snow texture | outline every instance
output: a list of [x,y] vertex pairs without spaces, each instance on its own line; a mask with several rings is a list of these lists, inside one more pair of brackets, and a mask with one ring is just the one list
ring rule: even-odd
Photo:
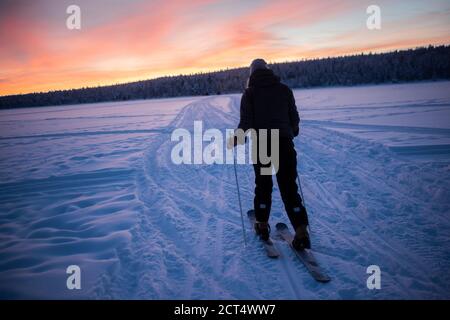
[[[243,245],[239,208],[232,165],[174,165],[169,155],[175,143],[169,140],[174,128],[192,129],[194,120],[202,120],[204,128],[233,129],[238,122],[240,95],[231,95],[5,110],[0,111],[0,298],[177,299],[435,299],[450,299],[450,82],[433,83],[299,90],[295,94],[302,121],[300,137],[295,139],[305,202],[310,215],[313,247],[317,258],[332,279],[327,285],[315,282],[283,241],[274,239],[283,256],[279,260],[268,259],[246,220],[248,247]],[[250,165],[238,165],[244,211],[252,207],[253,171]],[[271,223],[288,222],[275,182]],[[376,264],[381,268],[381,290],[368,290],[366,267]],[[68,290],[66,268],[74,264],[81,267],[81,290]]]

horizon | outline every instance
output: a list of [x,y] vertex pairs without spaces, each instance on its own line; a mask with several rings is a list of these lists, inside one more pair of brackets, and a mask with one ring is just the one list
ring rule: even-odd
[[155,1],[133,0],[125,4],[115,0],[77,1],[81,11],[81,30],[70,30],[66,27],[67,7],[72,2],[48,0],[31,3],[21,0],[0,2],[0,42],[9,44],[0,48],[0,96],[23,94],[113,85],[180,75],[188,75],[213,72],[247,67],[253,58],[262,57],[272,64],[305,60],[412,49],[425,46],[450,45],[450,30],[448,26],[450,15],[450,2],[441,0],[434,0],[424,3],[418,0],[390,3],[386,0],[376,1],[381,9],[381,30],[370,30],[366,28],[366,8],[373,3],[365,0],[329,1],[234,1],[205,0],[185,1]]
[[[21,93],[8,95],[0,95],[0,98],[4,97],[20,95],[37,94],[45,94],[53,92],[60,91],[81,90],[85,89],[102,87],[117,86],[135,83],[137,82],[148,81],[156,80],[164,78],[177,77],[186,77],[205,74],[225,72],[232,70],[249,68],[249,66],[237,66],[237,67],[222,69],[212,70],[204,72],[201,71],[188,74],[175,74],[158,76],[153,78],[140,79],[131,81],[109,84],[99,85],[101,86],[78,87],[63,89],[59,89],[46,91]],[[385,54],[392,53],[398,51],[402,51],[415,50],[423,48],[427,48],[431,46],[436,47],[450,47],[450,43],[446,44],[428,45],[417,47],[407,48],[376,52],[356,52],[351,54],[334,56],[328,56],[322,57],[297,60],[280,61],[276,62],[267,61],[268,66],[279,64],[285,64],[312,61],[326,59],[340,58],[351,57],[361,55],[367,55],[371,54],[375,55],[380,54]]]

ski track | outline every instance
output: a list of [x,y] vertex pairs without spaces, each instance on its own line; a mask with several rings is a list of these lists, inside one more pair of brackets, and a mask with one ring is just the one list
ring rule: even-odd
[[[442,274],[445,280],[448,276],[444,270],[436,270],[434,265],[428,266],[420,259],[426,255],[429,247],[420,246],[416,239],[420,237],[421,230],[410,230],[412,239],[402,235],[401,242],[407,241],[409,248],[418,249],[411,253],[396,245],[392,244],[392,239],[386,240],[382,234],[389,234],[389,226],[394,224],[397,228],[401,221],[395,220],[395,214],[383,215],[381,219],[371,218],[365,221],[363,214],[367,214],[368,210],[376,212],[380,207],[384,210],[399,209],[392,204],[397,200],[401,200],[402,206],[417,208],[420,202],[408,196],[409,189],[404,193],[392,186],[388,175],[378,178],[361,166],[362,162],[368,168],[374,169],[387,161],[392,161],[396,157],[387,150],[380,150],[379,153],[385,152],[382,157],[357,157],[362,153],[355,150],[339,150],[339,153],[356,155],[348,162],[329,155],[330,148],[326,147],[328,138],[332,138],[333,146],[347,146],[349,141],[358,140],[348,135],[344,136],[327,129],[305,126],[305,138],[309,135],[316,137],[318,143],[299,146],[300,151],[303,155],[304,170],[314,172],[314,178],[306,182],[313,193],[307,193],[306,199],[310,199],[309,206],[315,208],[315,202],[322,202],[323,208],[319,210],[311,210],[313,228],[315,222],[330,230],[334,219],[343,219],[340,223],[344,231],[346,226],[352,229],[349,237],[343,237],[335,232],[329,233],[327,237],[314,235],[320,239],[333,238],[340,242],[332,244],[343,249],[351,250],[357,263],[361,263],[361,267],[373,264],[384,265],[388,275],[394,275],[400,273],[416,278],[417,286],[421,285],[425,287],[431,283],[430,274]],[[368,197],[364,193],[357,190],[368,190],[364,187],[359,188],[362,184],[370,185],[378,196],[375,201],[364,206],[363,200],[358,203],[355,199],[363,199]],[[346,176],[348,181],[340,181],[341,185],[337,187],[334,183],[330,185],[326,176],[329,170],[329,176],[340,178]],[[398,281],[385,284],[407,291],[407,286]],[[435,292],[437,296],[446,294],[445,289],[438,288],[432,285],[429,290]],[[413,265],[421,272],[421,276],[416,275],[402,265],[409,266]],[[338,212],[342,214],[329,220],[330,224],[326,224],[327,218],[324,214],[331,215]],[[365,251],[370,251],[370,259],[365,259],[361,253]],[[325,212],[316,218],[313,212],[317,212]],[[339,250],[333,252],[332,256],[340,255]],[[373,148],[384,149],[382,146],[372,145]],[[350,252],[343,252],[342,257],[348,256]],[[417,209],[411,214],[420,215]],[[345,189],[349,186],[357,186],[357,188]],[[395,238],[397,234],[393,232],[390,237]],[[361,234],[366,241],[361,243]],[[356,248],[360,254],[359,258],[355,252]],[[419,298],[412,294],[410,298]],[[396,280],[389,277],[388,281]],[[317,233],[324,232],[322,228]],[[320,170],[320,174],[315,173]],[[360,236],[354,238],[350,236]]]
[[[170,140],[166,134],[152,144],[145,157],[145,172],[140,179],[140,198],[146,205],[151,215],[159,217],[149,227],[165,232],[163,251],[168,250],[190,273],[183,278],[178,277],[156,295],[160,298],[254,298],[258,299],[361,298],[433,298],[448,297],[448,286],[436,284],[436,273],[443,277],[439,283],[448,283],[447,266],[431,263],[426,258],[448,260],[448,238],[442,250],[433,250],[417,241],[429,231],[404,220],[411,217],[421,224],[422,215],[434,213],[436,225],[445,221],[446,206],[432,210],[425,194],[420,197],[410,192],[416,183],[420,185],[420,177],[403,186],[396,176],[408,163],[385,146],[333,130],[337,126],[341,127],[346,125],[329,121],[303,121],[301,140],[295,140],[299,151],[299,168],[311,217],[313,242],[317,257],[333,280],[329,285],[315,283],[287,246],[274,236],[276,243],[282,254],[279,260],[268,260],[246,220],[249,247],[243,248],[236,193],[232,168],[226,165],[222,167],[201,165],[177,166],[170,162]],[[228,98],[226,109],[235,111],[224,113],[213,96],[187,106],[169,126],[191,128],[194,120],[204,120],[204,128],[231,128],[236,124],[239,100],[235,97]],[[253,172],[251,167],[238,166],[241,191],[244,195],[243,209],[251,208],[253,184]],[[371,264],[378,264],[383,272],[383,291],[369,291],[365,286],[366,275],[365,270]],[[277,220],[287,220],[275,185],[272,224]],[[406,233],[398,235],[393,229],[400,224],[405,225]],[[359,129],[369,130],[370,126],[359,125]],[[409,129],[390,127],[395,131]],[[241,278],[240,274],[253,276]],[[431,244],[437,246],[440,239]],[[145,274],[151,273],[143,268]],[[149,285],[156,279],[151,278]]]
[[[127,299],[411,299],[450,299],[450,210],[448,181],[450,174],[450,128],[384,123],[383,118],[448,112],[450,97],[403,96],[404,100],[368,101],[364,104],[343,101],[328,93],[344,89],[323,89],[323,94],[299,90],[297,99],[302,120],[300,137],[295,139],[300,177],[310,218],[312,242],[316,258],[332,279],[327,285],[315,282],[286,243],[276,236],[275,225],[279,220],[288,224],[275,179],[271,220],[273,241],[282,255],[279,259],[268,259],[246,217],[246,211],[253,206],[254,173],[250,165],[237,165],[248,244],[244,247],[233,165],[174,165],[170,157],[173,145],[169,138],[174,128],[185,128],[192,131],[194,120],[203,120],[203,130],[234,128],[238,122],[240,95],[183,98],[171,112],[157,112],[149,119],[139,106],[148,103],[144,101],[128,104],[137,107],[127,116],[138,119],[130,129],[119,113],[77,115],[77,106],[64,110],[18,111],[7,116],[14,118],[29,117],[34,126],[23,132],[15,128],[8,119],[0,121],[5,130],[0,136],[0,144],[9,152],[10,158],[2,158],[1,204],[0,283],[0,297],[44,297]],[[56,284],[68,258],[72,261],[82,261],[81,268],[88,271],[85,292],[68,294],[61,286],[50,292],[45,291],[46,282],[36,282],[36,288],[25,293],[12,288],[12,284],[25,286],[39,275]],[[368,290],[366,268],[371,264],[379,265],[382,272],[382,290]],[[42,125],[36,114],[48,121],[72,123],[66,128],[42,131],[35,129]],[[71,143],[75,146],[67,162],[63,154],[47,159],[53,147],[63,148]],[[34,179],[18,179],[9,167],[33,175]],[[403,86],[374,87],[369,90],[408,90]],[[106,144],[114,143],[108,152],[97,150],[99,139]],[[19,155],[31,157],[34,165],[13,160]],[[27,148],[37,144],[44,152],[37,155]],[[437,142],[429,146],[420,144],[422,137]],[[53,168],[64,171],[65,175],[47,175]],[[84,127],[72,124],[73,119],[85,123]],[[392,138],[389,134],[410,136],[407,142],[402,136]],[[302,109],[302,103],[319,106]],[[422,86],[416,85],[415,94],[419,96]],[[145,122],[154,121],[153,127],[145,128]],[[162,107],[173,102],[157,101]],[[106,127],[94,121],[106,121]],[[389,135],[372,138],[379,133]]]

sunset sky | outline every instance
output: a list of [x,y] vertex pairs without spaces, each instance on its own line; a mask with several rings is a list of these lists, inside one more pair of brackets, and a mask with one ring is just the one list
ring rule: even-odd
[[[366,52],[376,52],[434,44],[450,44],[450,0],[298,0],[294,1],[230,0],[127,0],[0,0],[0,95],[74,88],[119,83],[170,75],[222,69],[248,65],[254,58],[261,57],[274,62]],[[366,9],[371,3],[381,7],[382,30],[371,30],[366,29]],[[66,28],[66,7],[75,3],[81,7],[81,30],[70,30]]]

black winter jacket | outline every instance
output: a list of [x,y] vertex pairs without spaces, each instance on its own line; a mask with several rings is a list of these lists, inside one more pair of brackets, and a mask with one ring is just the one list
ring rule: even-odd
[[291,89],[285,85],[281,83],[279,78],[269,69],[258,69],[253,72],[249,79],[248,87],[245,91],[242,96],[240,108],[240,123],[237,127],[245,131],[251,128],[256,129],[279,129],[280,137],[292,138],[298,135],[299,131],[299,117],[293,94]]

